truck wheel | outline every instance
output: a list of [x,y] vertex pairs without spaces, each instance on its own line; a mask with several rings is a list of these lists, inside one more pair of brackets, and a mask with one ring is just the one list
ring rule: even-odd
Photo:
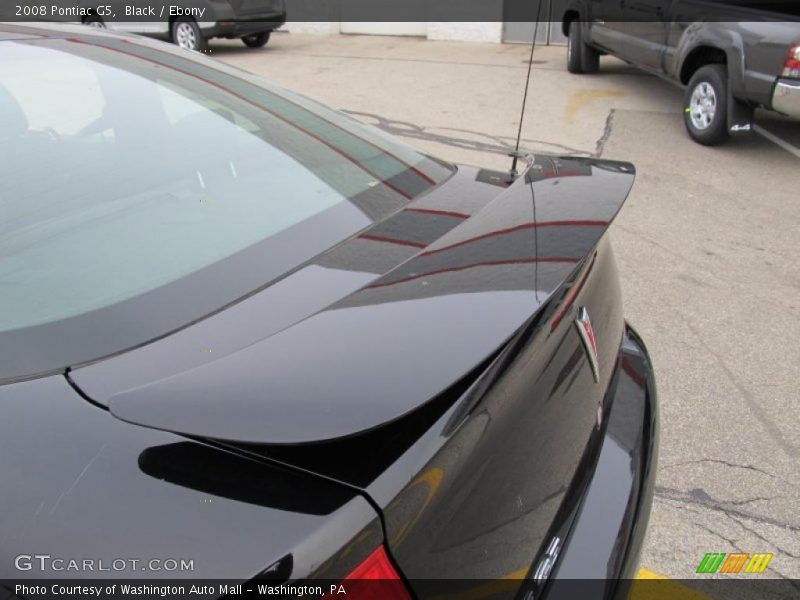
[[569,72],[578,74],[583,73],[596,73],[599,68],[599,52],[587,45],[583,38],[581,27],[579,21],[571,21],[569,29],[567,52],[567,67]]
[[248,35],[241,37],[242,41],[247,47],[252,48],[259,48],[265,46],[269,40],[271,32],[269,31]]
[[174,21],[172,28],[172,39],[174,43],[180,47],[188,50],[201,52],[207,50],[207,41],[201,32],[196,22],[192,19],[188,17],[180,17]]
[[684,105],[684,120],[688,133],[692,139],[701,144],[710,146],[717,145],[728,139],[729,135],[727,128],[728,96],[728,83],[725,65],[713,64],[704,66],[696,71],[690,80],[685,92]]

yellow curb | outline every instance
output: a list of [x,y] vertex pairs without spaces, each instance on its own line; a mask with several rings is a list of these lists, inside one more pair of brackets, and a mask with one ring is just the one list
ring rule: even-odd
[[[628,596],[628,600],[713,600],[710,596],[701,593],[671,580],[664,576],[641,567],[636,575]],[[649,580],[645,585],[644,580]]]

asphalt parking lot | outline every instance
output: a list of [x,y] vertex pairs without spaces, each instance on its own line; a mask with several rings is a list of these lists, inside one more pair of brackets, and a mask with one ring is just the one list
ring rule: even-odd
[[[800,393],[800,262],[800,213],[797,202],[800,179],[800,124],[761,114],[759,132],[718,148],[706,148],[689,141],[681,121],[682,90],[609,57],[602,58],[600,75],[572,76],[565,70],[564,47],[537,47],[534,56],[534,69],[521,146],[534,151],[623,159],[634,162],[639,173],[631,196],[612,229],[622,279],[627,317],[647,341],[656,367],[661,403],[661,446],[657,488],[642,567],[672,578],[691,578],[705,552],[772,552],[771,576],[800,579]],[[212,43],[212,55],[357,116],[450,161],[508,169],[511,161],[504,156],[516,133],[529,48],[515,45],[433,42],[419,39],[357,36],[319,37],[277,33],[265,49],[253,52],[237,41]]]

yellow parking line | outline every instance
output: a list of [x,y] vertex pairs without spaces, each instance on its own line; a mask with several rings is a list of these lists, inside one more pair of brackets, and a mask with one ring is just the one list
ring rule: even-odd
[[695,591],[664,576],[643,568],[636,573],[636,579],[632,584],[628,600],[713,600],[710,596]]
[[617,97],[626,96],[625,92],[609,89],[582,89],[574,92],[568,100],[564,110],[564,117],[567,122],[572,122],[578,112],[588,104],[594,100],[602,98]]

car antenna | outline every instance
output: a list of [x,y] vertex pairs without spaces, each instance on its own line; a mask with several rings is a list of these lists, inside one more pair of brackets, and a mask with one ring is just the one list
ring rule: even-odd
[[519,151],[523,123],[529,86],[531,78],[533,58],[538,30],[540,11],[543,0],[539,0],[537,6],[536,17],[531,45],[530,55],[528,63],[528,67],[520,116],[519,120],[518,131],[514,151],[509,154],[512,158],[512,165],[509,173],[512,181],[518,176],[517,165],[517,159],[526,157],[529,153]]

